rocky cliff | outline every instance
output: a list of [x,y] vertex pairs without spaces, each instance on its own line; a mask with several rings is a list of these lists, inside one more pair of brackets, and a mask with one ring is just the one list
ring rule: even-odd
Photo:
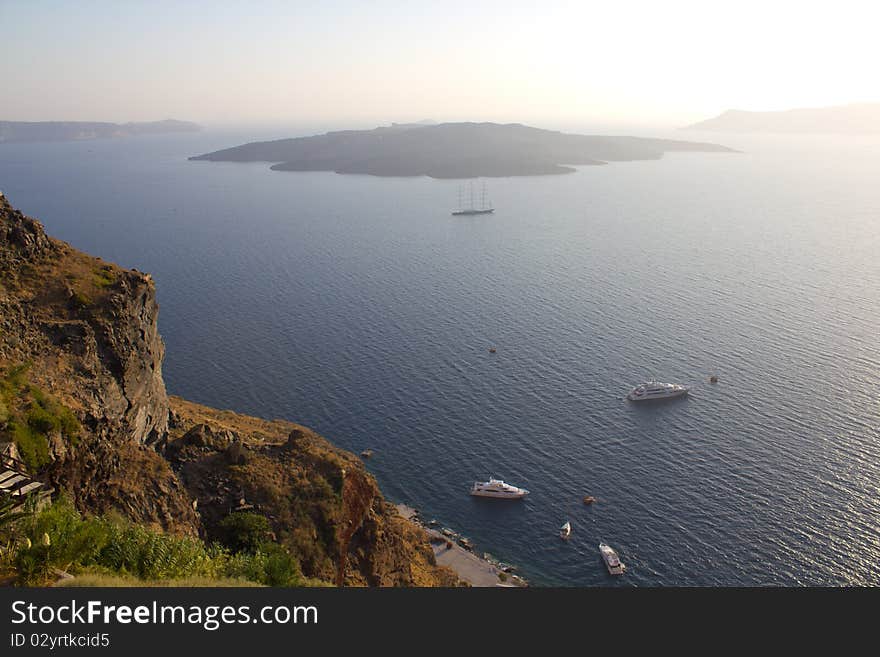
[[268,421],[209,408],[172,396],[172,425],[165,454],[197,505],[209,539],[217,538],[220,521],[233,511],[255,511],[268,518],[277,541],[289,548],[299,559],[305,574],[338,584],[370,586],[411,586],[454,585],[457,579],[450,571],[436,566],[433,552],[422,529],[400,517],[393,505],[385,501],[375,481],[357,457],[338,448],[305,427],[281,420]]
[[269,519],[275,539],[299,558],[304,574],[345,585],[452,585],[456,580],[448,570],[437,567],[424,533],[399,517],[358,459],[305,428],[288,422],[271,422],[219,411],[167,396],[161,372],[164,347],[157,330],[158,309],[154,283],[148,275],[102,261],[46,236],[41,223],[21,214],[0,195],[0,371],[3,396],[0,400],[0,441],[15,441],[38,475],[68,493],[82,512],[116,511],[135,521],[167,531],[217,538],[219,524],[228,514],[246,509]]

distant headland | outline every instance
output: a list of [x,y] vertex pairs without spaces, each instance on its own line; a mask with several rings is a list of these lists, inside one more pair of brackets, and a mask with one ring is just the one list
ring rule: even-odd
[[30,122],[0,121],[0,143],[17,143],[47,141],[75,141],[157,134],[201,131],[201,126],[191,122],[169,119],[151,122],[131,122],[122,124],[105,122],[70,122],[64,121]]
[[716,117],[687,126],[686,130],[719,132],[804,133],[874,134],[880,133],[880,103],[862,103],[849,105],[818,108],[803,108],[780,111],[759,112],[738,110],[728,110]]
[[194,160],[238,162],[270,162],[275,171],[332,171],[342,174],[365,174],[379,176],[426,176],[437,178],[499,177],[558,174],[573,172],[573,166],[598,165],[613,161],[654,160],[671,151],[736,152],[718,144],[619,136],[601,136],[569,134],[517,124],[466,123],[394,124],[369,130],[347,130],[306,137],[252,143],[188,158]]

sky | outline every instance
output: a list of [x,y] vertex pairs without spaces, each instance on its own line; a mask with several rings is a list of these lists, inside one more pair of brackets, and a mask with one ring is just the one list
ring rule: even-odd
[[716,115],[726,109],[768,110],[880,101],[878,2],[842,0],[836,2],[633,0],[563,2],[371,0],[353,1],[198,1],[0,0],[0,120],[153,120],[172,117],[209,124],[292,122],[350,122],[352,126],[424,119],[514,121],[536,124],[584,123],[682,125]]

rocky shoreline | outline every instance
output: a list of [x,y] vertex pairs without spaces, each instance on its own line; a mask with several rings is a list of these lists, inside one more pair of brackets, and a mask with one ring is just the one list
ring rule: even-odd
[[517,567],[497,560],[488,553],[483,553],[481,557],[475,553],[475,545],[471,540],[448,528],[440,526],[435,520],[425,522],[418,510],[405,504],[397,504],[396,507],[401,516],[424,530],[428,535],[438,566],[444,566],[451,569],[462,581],[473,587],[526,587],[530,584],[522,577],[516,573]]

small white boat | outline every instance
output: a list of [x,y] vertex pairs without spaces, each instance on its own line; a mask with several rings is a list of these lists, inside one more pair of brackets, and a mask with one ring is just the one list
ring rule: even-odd
[[623,575],[626,571],[626,567],[619,559],[617,552],[605,543],[599,543],[599,550],[608,570],[611,575]]
[[506,499],[520,499],[529,494],[528,490],[508,484],[501,480],[493,478],[486,482],[475,482],[470,492],[472,496]]
[[571,532],[571,525],[569,521],[566,521],[560,529],[560,537],[567,540],[570,536]]
[[635,387],[626,397],[631,401],[646,401],[672,398],[681,396],[687,394],[689,390],[686,386],[680,384],[664,383],[653,381],[649,381],[641,384]]

